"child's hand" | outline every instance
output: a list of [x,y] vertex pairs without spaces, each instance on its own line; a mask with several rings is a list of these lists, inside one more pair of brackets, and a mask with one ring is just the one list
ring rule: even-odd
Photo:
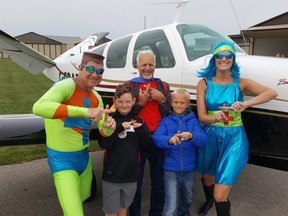
[[193,138],[193,134],[189,132],[183,132],[181,133],[182,137],[181,140],[184,141],[185,140],[192,139]]
[[128,122],[123,122],[122,125],[125,130],[131,129],[130,128],[132,125],[133,127],[134,128],[138,128],[142,126],[142,123],[137,123],[136,120],[132,120]]
[[142,126],[142,123],[137,123],[136,120],[132,120],[132,124],[134,128],[138,128]]
[[172,137],[169,139],[169,143],[172,144],[176,145],[181,143],[182,135],[179,130],[177,133],[178,134],[176,134]]
[[132,125],[132,121],[128,121],[130,122],[123,122],[122,125],[125,130],[130,129],[131,125]]
[[182,134],[179,130],[177,133],[178,134],[176,134],[172,137],[169,139],[169,143],[172,144],[177,145],[175,144],[180,144],[182,140],[183,141],[188,140],[193,138],[193,134],[189,132],[182,132]]
[[169,144],[174,144],[175,145],[180,144],[180,140],[178,136],[175,135],[169,139]]

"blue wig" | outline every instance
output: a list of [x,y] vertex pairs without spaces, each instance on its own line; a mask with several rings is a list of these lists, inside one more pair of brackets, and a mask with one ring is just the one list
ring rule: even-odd
[[[226,41],[222,41],[224,42],[218,42],[218,43],[214,45],[212,52],[212,56],[207,67],[198,71],[198,77],[206,78],[210,77],[211,78],[215,76],[216,74],[215,55],[220,52],[226,50],[224,51],[229,51],[234,54],[235,54],[235,52],[234,43]],[[236,55],[234,55],[233,62],[231,67],[230,72],[233,77],[239,77],[240,75],[240,68],[238,64],[236,62]]]

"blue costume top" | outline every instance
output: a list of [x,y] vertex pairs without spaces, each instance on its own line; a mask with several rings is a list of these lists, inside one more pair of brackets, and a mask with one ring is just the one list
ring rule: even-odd
[[[215,176],[215,184],[233,185],[248,161],[248,142],[241,118],[241,113],[225,110],[224,112],[228,120],[224,122],[219,122],[208,125],[202,125],[207,134],[209,140],[207,145],[199,150],[197,170],[201,173]],[[239,87],[239,77],[233,77],[233,83],[221,85],[219,84],[214,84],[211,77],[207,79],[206,98],[206,106],[208,115],[215,116],[220,111],[219,107],[224,106],[230,107],[235,101],[243,101],[243,96],[240,88]]]

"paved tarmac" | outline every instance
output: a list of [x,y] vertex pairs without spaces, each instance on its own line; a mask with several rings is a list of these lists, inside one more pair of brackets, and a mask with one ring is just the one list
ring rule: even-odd
[[[17,165],[10,165],[0,166],[0,216],[58,216],[63,215],[57,200],[56,193],[46,159],[42,159]],[[280,171],[252,165],[248,165],[233,188],[230,196],[231,206],[232,216],[288,216],[288,172]],[[96,200],[84,204],[85,212],[85,216],[99,216],[104,215],[102,211],[101,179],[103,151],[90,153],[93,159],[94,170],[97,176],[98,190]],[[204,197],[200,181],[200,176],[196,174],[196,184],[191,212],[192,216],[197,215],[197,210],[203,201]],[[149,171],[147,166],[144,183],[142,209],[142,216],[146,216],[149,208]],[[214,207],[207,216],[212,216],[216,215]]]

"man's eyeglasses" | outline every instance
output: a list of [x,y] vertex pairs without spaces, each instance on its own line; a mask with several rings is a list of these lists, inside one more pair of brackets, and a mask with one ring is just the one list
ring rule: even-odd
[[97,68],[93,66],[89,65],[82,65],[88,73],[92,73],[91,74],[95,72],[99,75],[102,75],[104,73],[104,69],[102,68]]
[[231,59],[235,56],[234,55],[233,53],[219,53],[215,55],[215,58],[218,59],[223,59],[225,57],[227,59]]

